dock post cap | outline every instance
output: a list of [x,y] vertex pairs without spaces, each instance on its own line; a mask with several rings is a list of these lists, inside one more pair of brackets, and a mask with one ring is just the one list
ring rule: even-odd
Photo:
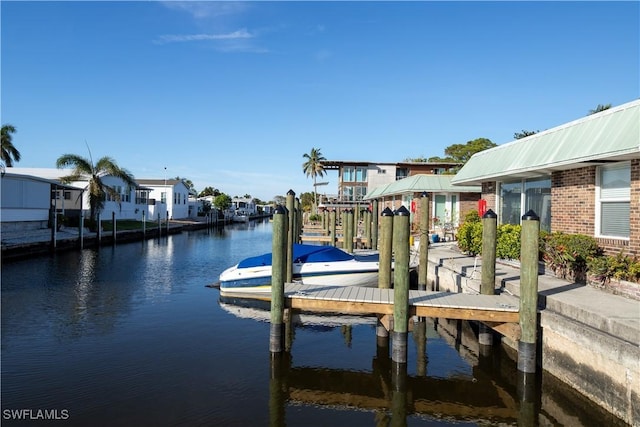
[[381,216],[392,216],[394,215],[392,210],[388,207],[387,207],[382,211]]
[[398,216],[409,216],[410,214],[409,210],[404,206],[401,206],[400,208],[396,210],[395,215]]
[[484,218],[490,218],[495,219],[497,218],[497,214],[491,209],[490,209],[485,212],[485,214],[481,217]]
[[533,210],[529,210],[522,216],[522,220],[534,220],[539,221],[540,218],[538,216]]

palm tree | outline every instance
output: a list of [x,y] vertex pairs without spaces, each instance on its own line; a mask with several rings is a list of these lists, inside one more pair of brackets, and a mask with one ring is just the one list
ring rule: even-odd
[[4,124],[1,129],[1,159],[7,167],[12,167],[14,161],[16,162],[20,161],[21,157],[20,153],[13,144],[12,139],[12,134],[16,132],[16,128],[10,124]]
[[318,176],[322,177],[325,173],[324,165],[321,163],[327,159],[321,153],[320,149],[312,148],[310,153],[305,153],[302,157],[306,159],[302,166],[305,173],[307,177],[311,176],[313,178],[314,192],[314,211],[317,205],[316,182],[317,175]]
[[88,180],[88,184],[85,188],[88,192],[90,211],[90,218],[95,221],[98,213],[104,208],[107,193],[120,204],[120,195],[114,189],[103,182],[103,177],[107,176],[111,176],[119,178],[125,182],[129,187],[136,187],[137,185],[133,176],[130,172],[125,169],[119,167],[113,159],[107,156],[100,158],[94,166],[91,154],[89,159],[73,154],[65,154],[58,158],[56,164],[58,168],[73,167],[73,170],[70,175],[62,177],[61,182],[68,183],[73,181]]

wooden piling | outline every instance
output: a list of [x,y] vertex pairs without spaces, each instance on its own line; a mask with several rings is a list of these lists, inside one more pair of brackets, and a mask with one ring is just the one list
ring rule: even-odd
[[115,212],[112,212],[112,243],[115,247],[116,241],[117,232],[116,229],[116,223]]
[[364,236],[366,240],[366,247],[370,249],[371,247],[371,211],[367,208],[364,213]]
[[277,353],[283,350],[284,308],[284,286],[286,274],[287,253],[286,248],[286,242],[288,241],[287,224],[288,220],[286,210],[283,206],[277,206],[273,214],[272,257],[271,301],[270,312],[270,352]]
[[146,233],[146,225],[145,214],[145,210],[142,210],[142,228],[143,240],[145,239]]
[[[496,256],[497,232],[497,216],[493,210],[489,209],[482,217],[482,253],[481,276],[480,293],[484,295],[495,295],[495,278]],[[486,324],[480,323],[479,330],[478,341],[481,346],[491,346],[493,343],[493,335],[491,330]]]
[[379,254],[379,264],[378,287],[387,289],[391,287],[391,271],[393,244],[393,213],[390,208],[385,208],[381,215],[381,238]]
[[299,198],[295,198],[294,201],[294,222],[293,220],[295,234],[294,235],[294,243],[301,243],[301,237],[303,225],[303,218],[301,206]]
[[294,220],[295,218],[293,214],[295,207],[295,192],[291,189],[287,192],[286,199],[286,208],[288,217],[287,232],[286,236],[287,236],[286,264],[285,281],[289,283],[292,282],[293,254],[294,232]]
[[331,246],[335,247],[337,243],[336,228],[336,221],[337,221],[335,208],[334,210],[333,208],[330,213],[329,225],[330,229],[329,234],[331,237]]
[[379,229],[378,231],[379,223],[379,207],[377,199],[373,199],[371,203],[372,203],[372,225],[371,242],[370,246],[372,250],[378,250],[378,237]]
[[406,363],[407,359],[407,350],[409,291],[409,260],[410,213],[403,205],[395,212],[393,228],[394,276],[393,286],[394,284],[394,316],[392,342],[392,361],[400,363]]
[[81,209],[79,219],[79,249],[83,250],[84,244],[84,213]]
[[423,191],[420,201],[419,235],[419,254],[418,277],[418,290],[426,290],[427,286],[428,257],[429,237],[429,198],[427,193]]
[[534,373],[536,369],[537,310],[538,293],[539,229],[539,218],[534,211],[530,210],[522,216],[521,247],[521,267],[520,290],[520,319],[521,337],[518,344],[518,370],[525,373]]
[[344,246],[346,251],[350,253],[354,253],[354,248],[353,244],[354,238],[354,228],[355,224],[354,223],[355,215],[353,209],[347,209],[345,219],[346,217],[346,228],[347,230],[344,237]]
[[100,247],[100,245],[102,234],[101,219],[101,215],[99,211],[96,216],[97,235],[97,239],[98,247]]

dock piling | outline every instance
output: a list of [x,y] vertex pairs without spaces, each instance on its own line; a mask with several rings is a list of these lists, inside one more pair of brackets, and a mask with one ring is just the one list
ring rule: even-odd
[[410,224],[410,212],[402,205],[395,213],[393,226],[394,278],[393,284],[394,286],[394,316],[392,340],[392,361],[405,364],[407,361],[407,344],[409,309],[409,246]]
[[377,199],[373,199],[371,203],[372,203],[372,228],[370,246],[372,250],[378,250],[378,237],[379,229],[378,231],[379,223],[379,208]]
[[522,216],[521,247],[521,269],[520,292],[520,317],[521,337],[518,343],[518,370],[525,373],[535,373],[536,367],[537,312],[538,289],[539,233],[539,218],[535,212],[530,210]]
[[286,209],[288,216],[286,240],[287,249],[285,253],[286,255],[286,264],[285,279],[288,283],[292,282],[293,253],[294,234],[295,222],[294,224],[295,216],[294,218],[295,202],[295,192],[291,189],[287,192],[286,199]]
[[284,207],[279,206],[274,210],[273,221],[272,254],[271,306],[270,309],[270,352],[277,353],[283,350],[284,308],[284,285],[286,273],[287,252],[285,247],[288,240],[287,225],[288,220],[286,211]]
[[423,191],[420,201],[419,239],[419,255],[418,278],[418,289],[422,290],[426,290],[427,286],[428,257],[429,235],[429,198],[427,193]]
[[[484,295],[495,295],[495,278],[496,256],[497,232],[497,216],[493,210],[489,209],[482,217],[482,253],[481,276],[480,293]],[[493,343],[493,336],[490,328],[482,322],[479,327],[478,341],[481,346],[491,346]]]
[[378,287],[387,289],[391,287],[391,268],[393,244],[393,213],[390,208],[385,208],[381,215],[381,238],[379,254],[379,264]]

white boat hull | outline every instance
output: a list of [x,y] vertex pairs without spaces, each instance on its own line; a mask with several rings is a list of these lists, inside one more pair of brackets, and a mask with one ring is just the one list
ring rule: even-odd
[[[312,285],[355,286],[376,287],[378,282],[378,273],[379,267],[378,262],[364,262],[354,260],[331,263],[294,263],[292,272],[294,282]],[[254,267],[241,269],[237,265],[224,271],[220,276],[220,292],[239,293],[269,293],[271,289],[271,278],[272,270],[271,266]]]

